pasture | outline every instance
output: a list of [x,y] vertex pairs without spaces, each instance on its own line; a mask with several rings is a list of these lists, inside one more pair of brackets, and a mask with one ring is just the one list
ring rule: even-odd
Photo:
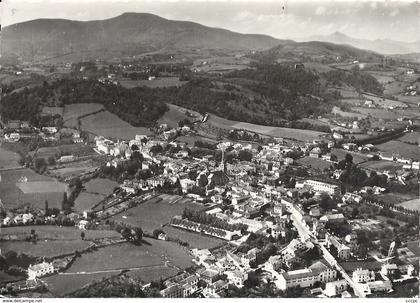
[[37,257],[52,257],[59,256],[65,254],[69,254],[73,253],[77,250],[81,250],[85,249],[93,243],[89,241],[84,241],[80,239],[74,240],[48,240],[46,239],[39,241],[35,244],[31,242],[23,241],[2,241],[1,243],[2,253],[12,250],[21,253]]
[[35,156],[38,158],[42,158],[47,159],[50,157],[60,157],[61,155],[65,155],[84,156],[91,155],[95,153],[93,149],[89,146],[83,144],[77,143],[79,144],[68,144],[56,146],[46,147],[42,147],[38,149]]
[[222,244],[226,242],[224,240],[208,236],[198,233],[192,232],[182,229],[167,225],[162,230],[172,239],[178,239],[184,242],[188,243],[190,248],[209,249],[213,248]]
[[[30,192],[31,187],[30,182],[55,182],[55,180],[47,176],[40,175],[29,169],[20,169],[14,170],[0,172],[1,177],[0,188],[0,198],[6,208],[14,208],[22,205],[28,203],[35,207],[43,209],[45,204],[45,200],[48,200],[50,208],[57,208],[61,209],[61,204],[63,197],[64,189],[63,191],[53,190],[47,187],[48,191],[43,192],[39,191],[34,192]],[[19,183],[19,181],[26,177],[28,182],[26,185]],[[25,193],[19,188],[21,187],[28,191]],[[57,184],[62,190],[62,185]],[[48,187],[53,183],[44,183],[49,184]],[[36,190],[34,186],[31,188]]]
[[374,171],[396,171],[402,169],[403,164],[395,162],[389,161],[381,160],[379,161],[368,161],[360,164],[359,167],[368,169]]
[[113,181],[108,179],[100,178],[95,178],[97,179],[92,179],[84,184],[84,186],[86,190],[86,192],[90,193],[94,193],[98,194],[107,195],[111,194],[113,191],[113,189],[119,185],[116,181]]
[[381,151],[398,154],[404,158],[409,159],[420,160],[420,148],[419,146],[401,142],[396,140],[392,140],[378,145],[375,146]]
[[143,281],[144,283],[148,283],[152,281],[157,281],[161,279],[166,279],[170,277],[175,276],[178,272],[178,270],[174,268],[170,267],[162,266],[156,266],[158,267],[148,268],[144,268],[140,269],[132,270],[126,273],[129,277]]
[[101,110],[104,108],[102,104],[94,103],[75,103],[77,104],[73,104],[65,105],[63,113],[63,117],[64,125],[71,128],[76,127],[78,127],[78,123],[77,120],[82,116],[84,116]]
[[121,85],[122,86],[126,88],[143,87],[157,88],[168,87],[181,86],[186,83],[188,82],[186,81],[180,81],[178,77],[157,77],[156,79],[152,80],[139,80],[123,79],[119,80],[119,81]]
[[90,209],[97,204],[106,198],[106,196],[105,195],[97,194],[93,193],[81,192],[76,199],[74,205],[74,210],[78,212],[82,212]]
[[165,112],[163,116],[162,117],[158,119],[158,124],[167,124],[169,127],[173,128],[178,127],[178,122],[187,118],[191,121],[201,120],[202,119],[202,115],[196,112],[171,104],[167,104],[169,111]]
[[365,118],[366,116],[365,114],[358,112],[349,112],[341,110],[339,107],[335,106],[334,106],[331,112],[332,114],[341,116],[342,117],[360,118]]
[[[35,226],[25,226],[3,227],[2,229],[1,236],[14,235],[18,236],[20,238],[29,235],[32,229],[35,230],[39,240],[77,240],[81,239],[81,230],[75,227],[60,226],[52,225],[39,225]],[[104,238],[115,238],[119,239],[121,235],[117,232],[112,230],[85,230],[85,241]]]
[[66,188],[66,185],[57,181],[32,181],[30,182],[20,182],[16,183],[16,185],[24,194],[41,193],[47,193],[64,192]]
[[319,158],[315,158],[307,156],[299,159],[296,162],[301,165],[305,166],[312,170],[320,171],[321,172],[325,170],[323,169],[328,169],[334,163],[327,161],[323,160]]
[[[115,221],[141,227],[145,231],[150,233],[154,230],[160,228],[164,225],[169,223],[172,218],[176,215],[181,215],[184,209],[187,208],[201,209],[202,205],[192,202],[189,200],[176,196],[161,195],[162,200],[154,199],[147,200],[138,206],[129,209],[113,217]],[[177,199],[173,202],[174,197]]]
[[333,154],[337,156],[338,161],[345,159],[346,154],[350,154],[353,158],[353,163],[357,164],[363,162],[367,161],[368,159],[367,155],[362,154],[358,153],[350,152],[342,149],[336,148],[332,148],[331,150],[331,154]]
[[64,108],[62,107],[55,107],[45,106],[42,108],[41,115],[49,115],[54,116],[56,115],[63,116]]
[[94,172],[100,166],[99,162],[92,159],[88,159],[88,160],[65,163],[53,166],[55,168],[50,167],[49,170],[50,175],[55,177],[61,179],[67,180],[84,174]]
[[154,266],[159,267],[169,263],[184,268],[192,265],[192,258],[186,250],[176,243],[146,238],[143,244],[138,246],[130,243],[125,243],[104,247],[90,253],[83,254],[82,257],[77,259],[67,271],[68,273],[83,272],[90,272],[112,270],[118,270],[134,268],[140,269]]
[[124,121],[114,114],[107,111],[103,111],[86,117],[81,119],[82,129],[91,133],[109,138],[120,139],[126,139],[124,140],[133,139],[137,134],[142,135],[151,135],[152,133],[148,128],[142,127],[135,127]]
[[403,143],[417,144],[417,146],[420,142],[420,132],[408,132],[410,133],[405,133],[402,137],[398,138],[398,141],[405,142]]
[[415,199],[403,202],[399,204],[398,205],[403,207],[407,209],[420,211],[420,199],[418,198],[416,199]]
[[20,166],[18,162],[20,158],[19,154],[16,153],[12,151],[10,151],[0,146],[0,169],[5,169],[12,168]]
[[48,289],[54,297],[62,297],[66,295],[76,291],[90,284],[101,281],[102,279],[111,277],[117,273],[109,273],[82,274],[60,274],[42,278],[40,279],[45,282]]

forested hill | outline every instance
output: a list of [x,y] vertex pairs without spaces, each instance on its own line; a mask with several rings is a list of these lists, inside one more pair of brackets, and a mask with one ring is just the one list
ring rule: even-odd
[[98,103],[103,104],[106,109],[117,115],[124,120],[135,126],[151,126],[162,116],[167,109],[166,103],[162,99],[158,91],[147,88],[127,89],[120,86],[102,84],[97,81],[75,80],[66,80],[57,81],[50,84],[46,82],[42,85],[10,94],[2,98],[1,108],[1,112],[3,119],[8,120],[17,119],[30,121],[34,125],[39,125],[42,118],[41,113],[43,106],[63,106],[67,104],[78,103]]

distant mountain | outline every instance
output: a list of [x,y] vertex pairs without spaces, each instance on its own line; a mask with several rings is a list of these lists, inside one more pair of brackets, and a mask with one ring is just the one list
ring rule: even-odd
[[389,39],[379,39],[373,40],[363,39],[359,39],[348,36],[340,32],[336,32],[332,34],[324,36],[313,36],[303,39],[299,39],[299,41],[321,41],[333,43],[338,44],[345,44],[353,46],[357,48],[369,50],[388,55],[393,54],[401,54],[416,53],[420,52],[420,40],[416,42],[407,42],[397,41]]
[[280,43],[282,41],[266,35],[241,34],[218,28],[212,28],[191,22],[168,20],[155,15],[142,13],[125,13],[117,17],[109,19],[83,22],[60,19],[39,19],[11,25],[3,28],[1,46],[2,54],[16,54],[21,57],[29,60],[46,58],[77,53],[86,57],[90,56],[96,58],[129,56],[167,49],[171,50],[196,48],[201,49],[250,50],[262,50],[270,48]]

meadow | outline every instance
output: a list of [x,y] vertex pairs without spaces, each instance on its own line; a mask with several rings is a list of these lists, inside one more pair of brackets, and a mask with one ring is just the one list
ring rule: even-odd
[[403,202],[399,204],[398,205],[411,210],[415,210],[420,211],[420,199],[418,198],[415,199]]
[[[0,198],[6,208],[14,208],[22,205],[28,203],[32,204],[35,207],[43,209],[45,204],[45,200],[48,200],[50,208],[57,208],[61,209],[61,205],[63,197],[64,190],[60,191],[63,187],[60,185],[61,188],[53,191],[49,190],[44,192],[31,192],[29,189],[27,193],[25,193],[18,187],[23,186],[30,189],[30,182],[55,182],[55,180],[47,176],[37,174],[37,173],[29,169],[19,169],[17,170],[13,170],[0,172],[1,177],[0,188]],[[17,184],[19,180],[25,176],[28,180],[28,184]]]
[[408,132],[410,133],[405,133],[402,137],[398,138],[398,142],[399,141],[407,143],[414,144],[418,145],[420,142],[420,132]]
[[105,107],[101,104],[95,103],[78,103],[74,104],[70,104],[65,106],[63,113],[63,117],[64,125],[71,128],[76,127],[78,127],[78,118],[89,114],[94,113],[103,109]]
[[200,233],[191,232],[186,230],[177,228],[172,226],[164,226],[163,231],[171,238],[178,239],[184,242],[188,243],[190,248],[209,249],[213,248],[222,244],[226,242],[221,239],[208,236],[204,235]]
[[20,158],[20,156],[16,153],[8,150],[0,146],[0,169],[5,169],[12,168],[20,166],[18,162]]
[[392,140],[378,145],[375,146],[381,151],[392,153],[396,153],[407,159],[409,159],[420,160],[420,148],[419,146],[401,142],[396,140]]
[[107,111],[103,111],[86,117],[81,119],[82,129],[91,133],[109,138],[118,139],[122,139],[126,140],[133,139],[137,134],[142,135],[151,135],[152,133],[148,128],[142,127],[135,127],[124,121],[114,114]]
[[[185,119],[189,119],[191,121],[201,120],[202,119],[202,115],[196,112],[171,104],[167,104],[167,105],[169,109],[162,117],[158,119],[158,124],[167,124],[168,126],[173,128],[178,127],[178,122]],[[190,116],[185,113],[189,112],[192,116]]]
[[[25,226],[3,227],[2,229],[1,236],[12,235],[16,235],[20,237],[24,237],[30,234],[32,229],[35,230],[39,240],[77,240],[81,239],[81,230],[75,227],[71,227],[51,225],[38,225],[36,226]],[[115,238],[119,239],[121,235],[117,232],[112,230],[85,230],[85,240],[91,240],[105,238]]]
[[181,215],[185,207],[186,208],[202,209],[202,206],[189,200],[183,199],[175,203],[170,203],[171,195],[166,198],[163,194],[162,200],[154,199],[147,200],[138,206],[129,209],[111,218],[116,221],[136,226],[140,226],[143,230],[150,233],[154,230],[160,228],[164,225],[169,223],[172,218],[176,215]]
[[360,167],[368,169],[374,171],[385,171],[383,170],[390,171],[396,171],[402,169],[403,164],[395,162],[389,161],[381,160],[379,161],[368,161],[364,163],[360,164]]
[[49,115],[54,116],[56,115],[63,116],[64,108],[62,107],[55,107],[45,106],[42,108],[41,115]]
[[85,190],[80,193],[75,202],[75,209],[78,211],[84,211],[90,209],[104,199],[113,192],[113,189],[119,184],[116,182],[108,179],[96,178],[98,179],[93,179],[84,184]]
[[56,146],[46,147],[42,147],[38,149],[35,156],[38,158],[42,158],[47,159],[50,157],[58,157],[61,155],[66,155],[83,156],[92,155],[95,153],[93,149],[89,146],[79,143],[77,144],[68,144]]
[[83,272],[90,272],[112,270],[117,270],[157,266],[163,266],[167,261],[176,266],[185,268],[192,265],[192,257],[188,254],[186,250],[176,243],[172,242],[163,241],[147,238],[142,245],[136,245],[129,243],[125,243],[108,246],[89,253],[83,254],[81,258],[78,258],[67,271],[68,273]]

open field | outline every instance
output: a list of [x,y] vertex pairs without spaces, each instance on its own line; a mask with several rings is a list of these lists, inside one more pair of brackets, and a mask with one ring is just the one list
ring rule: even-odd
[[30,182],[20,182],[16,183],[16,185],[24,194],[41,193],[47,193],[64,192],[66,188],[66,185],[57,181],[32,181]]
[[[178,127],[178,122],[187,118],[191,121],[201,120],[202,119],[202,115],[196,112],[171,104],[168,103],[167,106],[169,107],[169,111],[165,112],[163,116],[162,117],[158,119],[158,123],[161,124],[166,124],[170,127],[173,128]],[[192,115],[190,116],[185,113],[189,112]]]
[[406,201],[411,200],[415,198],[415,196],[410,195],[406,195],[399,193],[388,193],[380,195],[377,198],[387,203],[398,204],[399,204]]
[[70,179],[73,177],[79,176],[84,174],[93,172],[99,168],[101,162],[96,159],[89,159],[85,160],[79,161],[57,164],[53,167],[55,168],[50,167],[49,170],[50,175],[58,178],[66,180]]
[[83,212],[83,211],[91,209],[94,206],[106,198],[106,196],[105,195],[90,193],[85,192],[81,192],[76,199],[74,205],[74,209],[79,212]]
[[223,240],[198,233],[188,231],[171,226],[165,226],[163,229],[166,234],[171,238],[177,238],[182,241],[188,243],[190,248],[209,249],[213,248],[222,244],[226,242]]
[[129,139],[133,139],[137,134],[142,135],[149,135],[153,133],[147,128],[143,127],[135,127],[124,121],[117,116],[107,111],[103,111],[93,115],[91,115],[81,119],[82,128],[86,131],[109,138]]
[[397,95],[404,91],[405,84],[403,82],[399,81],[394,81],[390,83],[387,83],[383,86],[385,87],[384,94],[391,95]]
[[84,287],[90,284],[101,281],[104,278],[108,278],[117,273],[97,273],[95,274],[82,274],[66,275],[60,274],[47,277],[40,279],[47,284],[47,287],[54,297],[61,297],[71,293]]
[[127,275],[133,278],[138,279],[144,282],[144,283],[148,283],[152,281],[157,281],[161,279],[165,279],[174,276],[178,273],[178,270],[174,268],[170,267],[163,266],[159,266],[159,267],[148,268],[144,268],[127,272]]
[[175,203],[169,203],[172,198],[180,199],[176,196],[160,195],[163,200],[151,199],[136,207],[127,210],[113,217],[114,221],[126,223],[131,225],[140,226],[143,230],[151,233],[155,229],[161,228],[165,224],[169,223],[172,218],[176,215],[181,215],[185,208],[189,208],[202,209],[201,205],[190,201],[189,199],[182,199]]
[[192,257],[188,254],[186,250],[176,243],[146,238],[144,242],[148,242],[139,246],[128,243],[113,245],[101,248],[96,251],[82,255],[82,257],[76,260],[72,266],[66,271],[71,273],[78,272],[90,272],[106,270],[124,269],[157,266],[164,266],[166,261],[176,266],[181,267],[187,267],[192,265]]
[[190,147],[194,146],[195,142],[198,141],[202,141],[207,143],[214,144],[218,143],[218,141],[210,139],[210,138],[200,136],[196,135],[197,136],[180,136],[176,138],[176,141],[185,143]]
[[420,132],[408,132],[410,133],[405,133],[402,137],[398,138],[398,142],[399,141],[407,143],[416,144],[418,145],[420,142]]
[[56,115],[63,116],[64,108],[62,107],[56,107],[44,106],[42,109],[41,115],[49,115],[54,116]]
[[380,161],[368,161],[359,165],[359,167],[368,169],[374,171],[384,171],[382,170],[391,171],[396,171],[402,169],[403,164],[395,162],[382,160],[378,160]]
[[333,114],[338,115],[344,117],[364,118],[366,117],[366,115],[359,112],[347,112],[340,109],[339,107],[335,106],[334,106],[331,112]]
[[98,111],[104,108],[102,104],[94,103],[79,103],[75,104],[70,104],[65,106],[63,115],[64,125],[70,127],[75,127],[79,126],[77,121],[79,117],[93,113]]
[[77,240],[48,240],[38,241],[35,245],[31,242],[23,241],[2,241],[1,243],[2,253],[12,250],[21,253],[38,257],[51,257],[58,256],[64,254],[69,254],[74,252],[77,250],[82,250],[88,247],[92,244],[90,241],[84,241],[79,239]]
[[396,119],[400,116],[395,111],[386,109],[378,108],[358,107],[353,107],[352,109],[366,116],[369,115],[379,119]]
[[277,127],[267,126],[254,124],[243,122],[239,122],[226,119],[211,114],[209,117],[208,123],[217,127],[230,130],[233,129],[242,129],[257,133],[264,135],[278,137],[293,139],[301,141],[311,141],[315,139],[318,139],[320,135],[325,133],[314,131],[308,130]]
[[0,173],[1,177],[0,188],[0,198],[6,208],[14,208],[24,204],[29,203],[36,207],[43,209],[45,204],[45,200],[48,200],[50,208],[59,208],[60,210],[64,191],[27,193],[22,192],[17,183],[21,178],[25,177],[28,179],[28,183],[41,181],[46,182],[54,182],[55,180],[46,176],[40,175],[29,169],[20,169],[16,170],[4,171]]
[[396,140],[392,140],[375,146],[381,151],[392,153],[396,153],[407,159],[411,159],[420,160],[420,147],[415,145],[410,144],[401,142]]
[[420,211],[420,199],[418,198],[416,199],[415,199],[403,202],[399,204],[398,205],[411,210],[416,210]]
[[325,161],[321,159],[307,156],[299,159],[296,162],[309,168],[312,169],[323,171],[325,169],[329,168],[329,167],[334,164],[331,162]]
[[[77,240],[81,239],[80,234],[81,234],[81,230],[75,227],[71,227],[50,225],[39,225],[37,226],[23,226],[7,227],[3,227],[1,232],[1,236],[10,235],[15,235],[22,236],[29,235],[32,229],[35,230],[39,240]],[[117,232],[112,230],[85,230],[85,240],[90,240],[104,238],[115,238],[119,239],[121,235]]]
[[10,281],[14,281],[20,279],[21,277],[10,275],[5,272],[2,269],[0,272],[0,283],[8,282]]
[[91,180],[84,184],[86,191],[87,192],[91,193],[95,193],[104,195],[108,195],[112,193],[114,188],[118,186],[119,184],[115,181],[114,181],[107,179],[100,178],[96,178]]
[[18,162],[20,158],[20,157],[17,153],[7,150],[4,148],[0,146],[0,169],[6,169],[20,166]]
[[363,162],[367,161],[368,159],[367,155],[362,154],[358,153],[350,152],[342,149],[336,148],[332,148],[331,150],[331,154],[333,154],[337,156],[338,161],[345,159],[346,154],[348,154],[352,155],[353,159],[353,163],[357,164]]
[[93,149],[89,146],[82,144],[78,143],[80,144],[68,144],[56,146],[48,147],[42,147],[37,150],[36,155],[37,158],[42,158],[47,159],[50,157],[56,157],[61,155],[65,155],[84,156],[91,155],[95,153]]
[[156,88],[167,87],[180,86],[188,82],[186,81],[180,81],[178,77],[157,77],[156,79],[152,80],[139,80],[123,79],[119,80],[120,84],[124,87],[127,88],[142,87],[147,86],[145,87]]

